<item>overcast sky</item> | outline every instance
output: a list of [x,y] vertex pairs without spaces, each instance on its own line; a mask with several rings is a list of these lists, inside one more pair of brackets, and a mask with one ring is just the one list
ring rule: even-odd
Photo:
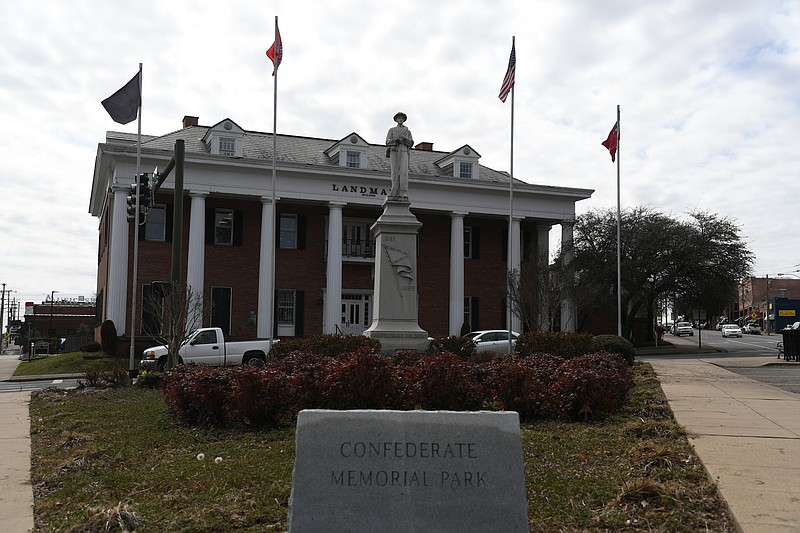
[[183,115],[199,116],[201,126],[231,118],[246,130],[272,131],[272,67],[264,52],[273,41],[274,16],[278,15],[285,53],[278,77],[278,133],[338,139],[355,130],[370,143],[381,144],[397,110],[405,111],[416,142],[431,141],[436,150],[451,151],[467,143],[481,154],[481,163],[498,170],[510,170],[510,98],[504,105],[497,96],[507,66],[512,36],[516,36],[515,137],[514,177],[530,183],[596,189],[592,199],[578,203],[578,212],[616,206],[616,167],[601,144],[616,120],[616,105],[621,105],[621,199],[623,207],[646,204],[675,217],[696,209],[735,219],[756,259],[756,275],[800,270],[797,221],[800,162],[800,3],[764,0],[586,1],[479,0],[378,2],[349,0],[280,1],[42,0],[0,3],[0,123],[5,131],[0,147],[0,279],[18,300],[43,300],[55,289],[60,297],[95,296],[98,220],[88,213],[94,158],[107,130],[136,132],[136,121],[124,126],[114,123],[99,103],[131,79],[143,62],[142,133],[160,135],[179,129]]

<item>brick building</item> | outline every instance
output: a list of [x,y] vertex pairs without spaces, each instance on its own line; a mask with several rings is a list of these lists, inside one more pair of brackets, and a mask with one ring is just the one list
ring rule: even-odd
[[764,318],[768,316],[770,323],[770,331],[774,331],[774,323],[776,319],[774,305],[775,299],[785,299],[796,300],[800,299],[800,279],[779,276],[777,277],[749,277],[744,279],[738,288],[737,300],[728,314],[742,324],[748,320],[757,322],[760,326],[765,327]]
[[29,337],[64,337],[78,333],[83,330],[90,330],[95,326],[96,318],[96,312],[95,301],[88,299],[74,300],[62,300],[56,299],[52,301],[46,301],[41,303],[25,302],[24,323],[21,327],[19,333]]
[[[234,337],[267,337],[272,329],[277,337],[306,336],[323,333],[362,333],[371,323],[375,250],[370,228],[380,214],[391,181],[384,145],[370,144],[354,131],[337,140],[281,135],[277,137],[276,203],[272,203],[273,134],[245,130],[227,118],[210,127],[198,125],[198,118],[186,116],[181,129],[164,135],[142,137],[141,169],[165,168],[179,139],[185,142],[184,204],[182,220],[182,279],[204,295],[203,324],[219,326]],[[467,144],[449,152],[433,151],[433,143],[420,143],[411,151],[409,196],[411,209],[422,224],[418,237],[418,301],[420,326],[434,336],[458,334],[465,322],[473,329],[520,327],[519,319],[508,314],[504,298],[507,269],[548,255],[550,228],[561,225],[562,242],[571,242],[576,202],[590,197],[593,190],[531,184],[515,180],[513,217],[510,230],[516,244],[509,254],[509,175],[480,165],[480,154]],[[129,334],[134,225],[126,222],[126,198],[136,170],[136,135],[109,131],[97,151],[89,210],[99,221],[97,304],[100,319],[112,319],[119,334]],[[150,281],[169,279],[174,211],[174,171],[162,186],[139,234],[137,336],[151,317],[142,313],[142,300],[151,290]],[[570,306],[566,303],[561,317],[562,329],[574,329]],[[268,305],[274,289],[274,308]],[[275,262],[274,286],[270,269]]]

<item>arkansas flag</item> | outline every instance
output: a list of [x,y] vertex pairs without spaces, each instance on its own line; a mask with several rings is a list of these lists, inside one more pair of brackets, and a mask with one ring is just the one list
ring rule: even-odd
[[600,143],[610,151],[612,163],[616,158],[618,143],[620,136],[618,123],[615,123],[606,140]]
[[283,52],[282,41],[279,30],[276,25],[276,30],[277,36],[275,41],[272,45],[267,51],[266,54],[273,63],[274,65],[274,69],[272,74],[274,77],[282,60]]

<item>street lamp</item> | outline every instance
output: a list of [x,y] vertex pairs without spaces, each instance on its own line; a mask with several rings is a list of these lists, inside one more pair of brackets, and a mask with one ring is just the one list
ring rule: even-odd
[[53,328],[52,329],[53,321],[53,312],[54,296],[53,298],[54,293],[58,292],[60,291],[54,290],[51,291],[50,302],[50,314],[48,331],[48,335],[49,337],[51,333]]

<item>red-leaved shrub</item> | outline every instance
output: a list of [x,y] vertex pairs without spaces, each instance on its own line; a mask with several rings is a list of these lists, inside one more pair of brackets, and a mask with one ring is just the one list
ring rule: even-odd
[[173,419],[188,424],[206,426],[223,426],[226,418],[225,408],[229,383],[228,376],[228,369],[189,364],[191,365],[180,365],[168,373],[164,390],[167,405]]
[[228,372],[228,377],[230,385],[229,398],[225,407],[228,422],[234,425],[274,428],[290,423],[294,416],[294,398],[292,385],[285,373],[274,368],[262,367],[243,366],[231,368]]
[[271,361],[267,366],[286,373],[294,391],[295,411],[298,412],[303,409],[324,408],[323,394],[325,377],[328,372],[328,366],[332,363],[332,358],[295,351],[287,354],[281,359]]
[[519,413],[521,420],[529,420],[546,416],[546,395],[547,387],[539,377],[537,370],[530,360],[511,356],[504,355],[476,366],[476,374],[483,385],[484,395],[484,401],[497,406],[502,410],[515,411]]
[[395,406],[395,377],[391,367],[391,359],[382,356],[365,347],[351,353],[340,355],[328,365],[324,385],[323,398],[326,408],[333,409],[382,409]]
[[448,352],[441,353],[421,358],[417,364],[406,368],[402,378],[405,384],[403,398],[403,402],[428,410],[453,410],[458,411],[478,409],[482,403],[481,388],[471,371],[471,365],[456,355]]
[[557,377],[547,392],[550,413],[559,418],[573,420],[593,418],[613,412],[622,404],[628,392],[633,386],[632,369],[620,355],[599,352],[567,360],[558,367]]

